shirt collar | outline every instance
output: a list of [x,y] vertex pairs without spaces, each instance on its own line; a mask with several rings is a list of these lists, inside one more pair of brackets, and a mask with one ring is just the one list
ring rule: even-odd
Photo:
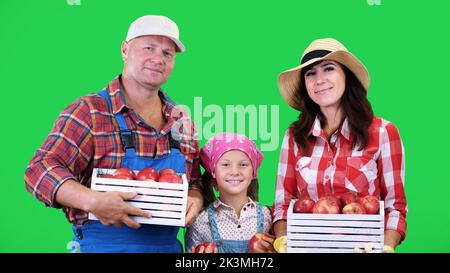
[[348,118],[346,117],[341,127],[340,131],[341,135],[349,141],[350,141],[351,136],[348,122]]
[[[108,84],[108,90],[111,97],[112,105],[112,110],[114,114],[121,112],[124,107],[131,108],[127,104],[124,94],[124,90],[121,79],[122,75],[120,74]],[[163,113],[167,120],[171,120],[171,114],[172,110],[175,105],[173,101],[160,89],[158,92],[158,94],[161,99],[163,103]]]
[[[321,126],[321,123],[317,115],[316,115],[315,119],[311,128],[308,135],[312,135],[316,137],[322,136],[325,137],[325,134]],[[348,118],[346,117],[343,122],[340,129],[338,130],[343,137],[350,141],[351,136],[349,127]]]
[[[216,209],[218,209],[220,207],[231,208],[232,210],[231,206],[228,205],[224,203],[218,198],[216,198],[213,203],[213,207]],[[254,204],[255,206],[255,202],[249,197],[248,196],[248,201],[244,206],[250,205],[249,204],[253,206]]]

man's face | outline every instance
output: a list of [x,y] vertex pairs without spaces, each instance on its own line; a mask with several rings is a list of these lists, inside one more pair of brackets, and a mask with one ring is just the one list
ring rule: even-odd
[[174,42],[168,38],[163,36],[152,36],[148,35],[135,38],[128,42],[124,41],[122,45],[122,56],[124,60],[124,76],[128,77],[143,86],[154,89],[159,89],[159,87],[167,81],[173,70],[176,51],[176,46]]

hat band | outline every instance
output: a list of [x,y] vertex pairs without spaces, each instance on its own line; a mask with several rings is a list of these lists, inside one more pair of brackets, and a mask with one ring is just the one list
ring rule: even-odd
[[308,53],[302,58],[301,63],[302,64],[306,63],[307,62],[312,59],[317,58],[323,57],[330,53],[331,53],[331,51],[325,50],[315,50]]

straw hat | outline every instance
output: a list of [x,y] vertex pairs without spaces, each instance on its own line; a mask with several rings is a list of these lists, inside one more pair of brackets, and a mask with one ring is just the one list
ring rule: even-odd
[[366,68],[353,54],[348,51],[346,47],[336,40],[331,38],[326,38],[322,39],[318,39],[312,42],[305,50],[302,55],[300,65],[291,69],[285,71],[280,74],[278,78],[278,86],[282,96],[290,106],[298,110],[300,110],[294,99],[295,92],[300,89],[300,85],[303,84],[303,79],[300,79],[301,71],[302,68],[319,61],[328,60],[332,60],[346,66],[356,77],[361,83],[366,91],[368,90],[370,82],[369,74]]

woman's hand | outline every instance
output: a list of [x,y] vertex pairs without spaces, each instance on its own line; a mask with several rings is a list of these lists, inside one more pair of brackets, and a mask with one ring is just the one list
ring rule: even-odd
[[274,244],[274,248],[277,253],[287,253],[287,238],[286,234],[275,239]]

